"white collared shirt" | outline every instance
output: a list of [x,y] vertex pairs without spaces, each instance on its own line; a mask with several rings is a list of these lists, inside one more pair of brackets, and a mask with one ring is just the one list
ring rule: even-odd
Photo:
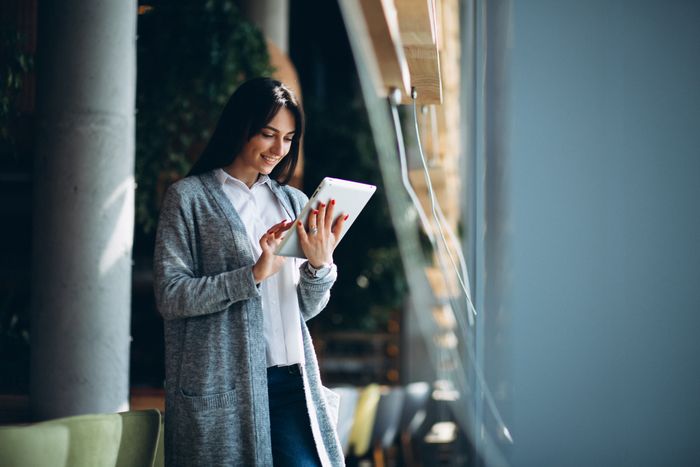
[[[265,341],[267,351],[267,366],[289,365],[297,363],[304,364],[304,359],[301,326],[301,316],[296,289],[299,281],[299,266],[304,261],[294,258],[286,258],[282,269],[277,273],[263,280],[260,285],[261,289]],[[224,192],[233,205],[245,227],[256,261],[262,253],[259,240],[269,228],[283,220],[293,221],[285,211],[271,188],[271,179],[266,175],[261,175],[251,188],[221,169],[216,169],[216,176]]]

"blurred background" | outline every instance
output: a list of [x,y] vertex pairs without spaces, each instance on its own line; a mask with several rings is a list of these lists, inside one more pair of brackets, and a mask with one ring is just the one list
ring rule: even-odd
[[341,0],[334,2],[247,0],[92,2],[25,0],[0,0],[0,211],[3,222],[0,246],[0,424],[13,424],[77,414],[163,406],[163,323],[155,308],[151,283],[154,231],[164,189],[186,173],[203,148],[225,102],[238,84],[250,77],[272,74],[298,93],[307,116],[302,161],[292,184],[310,194],[324,176],[375,183],[379,189],[334,256],[340,273],[326,311],[309,323],[325,383],[342,393],[340,432],[349,465],[659,466],[697,464],[695,438],[700,421],[700,248],[700,28],[700,3],[689,0],[514,1],[510,0]]

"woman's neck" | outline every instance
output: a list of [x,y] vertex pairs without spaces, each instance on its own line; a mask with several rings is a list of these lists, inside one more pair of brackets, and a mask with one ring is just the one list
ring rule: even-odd
[[254,185],[258,178],[260,174],[256,171],[248,168],[238,167],[235,161],[228,166],[221,168],[226,172],[233,177],[243,182],[250,188]]

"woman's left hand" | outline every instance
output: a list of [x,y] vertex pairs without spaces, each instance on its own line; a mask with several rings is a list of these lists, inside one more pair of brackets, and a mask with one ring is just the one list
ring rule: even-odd
[[329,205],[320,203],[317,209],[309,213],[308,221],[308,233],[301,222],[297,222],[297,231],[302,249],[311,266],[318,268],[332,264],[333,260],[332,255],[345,222],[349,216],[339,216],[337,220],[333,223],[333,216],[335,204],[335,200],[331,200]]

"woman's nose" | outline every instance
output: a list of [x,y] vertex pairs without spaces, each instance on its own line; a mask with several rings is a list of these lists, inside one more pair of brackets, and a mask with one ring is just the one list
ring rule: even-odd
[[283,141],[281,138],[275,138],[275,140],[271,148],[271,152],[272,152],[276,155],[282,155],[283,147],[284,146]]

